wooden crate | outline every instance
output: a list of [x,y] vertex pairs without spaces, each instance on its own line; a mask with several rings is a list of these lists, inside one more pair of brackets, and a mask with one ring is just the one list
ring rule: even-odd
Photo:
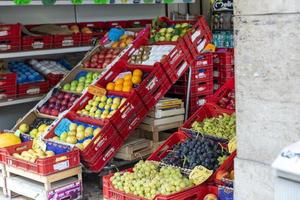
[[150,140],[143,138],[138,138],[130,137],[116,154],[115,157],[116,158],[117,158],[130,161],[144,158],[152,153],[152,145],[151,140]]
[[76,185],[77,185],[76,190],[78,190],[78,186],[80,183],[80,192],[81,196],[75,199],[82,199],[82,175],[81,166],[77,167],[66,170],[53,174],[47,176],[43,176],[14,167],[10,166],[6,166],[7,178],[7,193],[10,198],[13,192],[22,196],[38,200],[43,200],[48,198],[49,193],[57,192],[61,189],[65,189],[68,192],[72,192],[67,190]]

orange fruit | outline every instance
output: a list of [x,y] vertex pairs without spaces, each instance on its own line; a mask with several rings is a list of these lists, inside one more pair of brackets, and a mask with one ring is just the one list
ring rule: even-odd
[[117,48],[119,46],[119,42],[115,41],[117,42],[112,42],[114,43],[110,46],[113,48]]
[[117,84],[119,85],[115,85],[114,90],[117,91],[122,91],[123,87],[121,84]]
[[115,82],[116,85],[123,84],[124,80],[123,78],[118,78]]
[[135,69],[133,72],[133,76],[138,76],[142,77],[143,73],[140,69]]
[[124,81],[130,80],[131,81],[132,76],[131,72],[130,74],[127,74],[123,77]]
[[124,92],[130,92],[132,88],[132,86],[124,86],[122,90]]
[[140,76],[133,76],[132,79],[132,83],[135,84],[139,84],[142,80]]
[[107,90],[110,91],[114,90],[115,84],[111,82],[107,84],[106,87]]
[[133,82],[132,84],[131,80],[126,80],[125,82],[124,80],[123,87],[128,87],[128,86],[132,87],[133,86]]
[[120,37],[120,40],[126,40],[128,37],[128,35],[124,34]]

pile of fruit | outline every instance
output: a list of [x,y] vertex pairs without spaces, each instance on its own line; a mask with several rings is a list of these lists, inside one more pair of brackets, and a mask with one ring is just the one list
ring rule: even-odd
[[186,23],[178,23],[172,26],[168,26],[168,25],[162,22],[158,22],[158,24],[152,27],[154,28],[151,31],[151,36],[150,41],[153,42],[176,42],[178,39],[186,34],[192,26],[190,24]]
[[24,160],[34,163],[38,158],[45,158],[50,157],[55,155],[56,154],[52,151],[44,151],[38,148],[39,149],[30,149],[26,151],[24,151],[19,154],[17,153],[13,153],[13,157]]
[[235,109],[235,91],[233,90],[229,92],[228,92],[226,96],[223,97],[219,100],[218,105],[223,108],[233,110]]
[[179,167],[188,169],[192,169],[200,165],[210,170],[216,170],[225,160],[229,153],[218,143],[214,141],[201,137],[193,139],[188,139],[185,141],[175,145],[170,152],[162,161],[163,163]]
[[89,86],[92,82],[98,78],[100,74],[97,72],[87,72],[86,75],[82,76],[79,77],[78,80],[74,80],[69,83],[64,84],[63,86],[63,90],[67,92],[80,93],[82,93],[83,90]]
[[225,139],[230,140],[236,135],[236,116],[235,114],[229,115],[224,113],[224,114],[217,117],[207,118],[205,119],[201,122],[195,121],[192,125],[191,129],[194,131],[204,134],[210,135],[216,137]]
[[77,113],[80,115],[92,117],[100,119],[104,119],[109,118],[114,114],[115,110],[117,110],[126,100],[126,98],[119,97],[115,96],[101,96],[103,97],[94,96],[93,99],[89,100],[88,104],[82,110],[78,110]]
[[179,192],[185,189],[193,186],[193,183],[186,177],[182,174],[179,168],[168,166],[164,166],[160,168],[158,164],[150,161],[139,161],[134,167],[132,172],[118,173],[120,172],[115,173],[110,180],[115,188],[128,193],[149,199],[154,199],[155,196],[160,194],[164,195],[168,195],[174,193]]
[[91,142],[93,137],[97,136],[101,132],[101,128],[100,127],[94,128],[95,127],[86,126],[79,124],[74,123],[70,123],[69,128],[68,126],[68,131],[66,132],[61,133],[60,136],[56,136],[52,137],[52,140],[59,141],[71,144],[75,144],[75,146],[81,150],[82,150],[87,147],[90,142]]
[[101,69],[104,68],[112,62],[119,54],[122,50],[120,49],[109,49],[103,48],[105,49],[101,49],[101,51],[94,54],[90,59],[83,62],[83,66],[86,68],[97,68]]
[[62,112],[68,109],[73,105],[75,101],[78,97],[78,95],[60,91],[58,91],[42,106],[38,109],[40,113],[47,114],[45,115],[57,116]]
[[134,85],[136,86],[142,82],[143,76],[143,72],[139,69],[135,69],[133,72],[129,71],[124,72],[118,75],[118,77],[112,82],[110,82],[106,85],[106,89],[109,91],[126,92],[131,92],[131,89],[132,91]]
[[153,65],[157,62],[160,62],[161,60],[164,56],[169,54],[174,47],[173,45],[151,45],[147,46],[143,46],[136,50],[130,58],[128,62],[128,63],[133,64],[152,65]]
[[33,138],[37,138],[41,136],[49,127],[49,125],[51,125],[53,121],[52,119],[40,118],[36,118],[33,122],[33,123],[29,125],[25,123],[22,123],[19,127],[18,129],[20,133],[29,134]]
[[20,84],[27,83],[31,83],[35,82],[44,81],[44,78],[37,72],[33,69],[29,67],[30,66],[22,62],[10,62],[9,64],[9,68],[11,72],[13,72],[17,73],[17,83]]
[[132,35],[123,34],[120,38],[120,40],[118,41],[113,42],[111,46],[114,49],[119,48],[123,49],[125,48],[134,41],[134,36]]

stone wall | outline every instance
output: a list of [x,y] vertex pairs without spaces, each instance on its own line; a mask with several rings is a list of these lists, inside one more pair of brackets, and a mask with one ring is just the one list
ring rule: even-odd
[[262,0],[258,1],[248,0],[236,0],[235,2],[235,58],[236,76],[237,110],[238,157],[235,163],[236,180],[235,191],[235,200],[270,200],[274,198],[273,175],[270,165],[282,148],[293,142],[300,140],[300,21],[300,0]]

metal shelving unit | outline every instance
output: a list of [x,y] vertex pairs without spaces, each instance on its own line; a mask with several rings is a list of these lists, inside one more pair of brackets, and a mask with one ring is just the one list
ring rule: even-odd
[[41,100],[41,99],[45,97],[44,96],[46,94],[40,95],[27,97],[12,99],[10,99],[0,100],[0,107],[2,107],[14,105],[25,103],[33,102]]

